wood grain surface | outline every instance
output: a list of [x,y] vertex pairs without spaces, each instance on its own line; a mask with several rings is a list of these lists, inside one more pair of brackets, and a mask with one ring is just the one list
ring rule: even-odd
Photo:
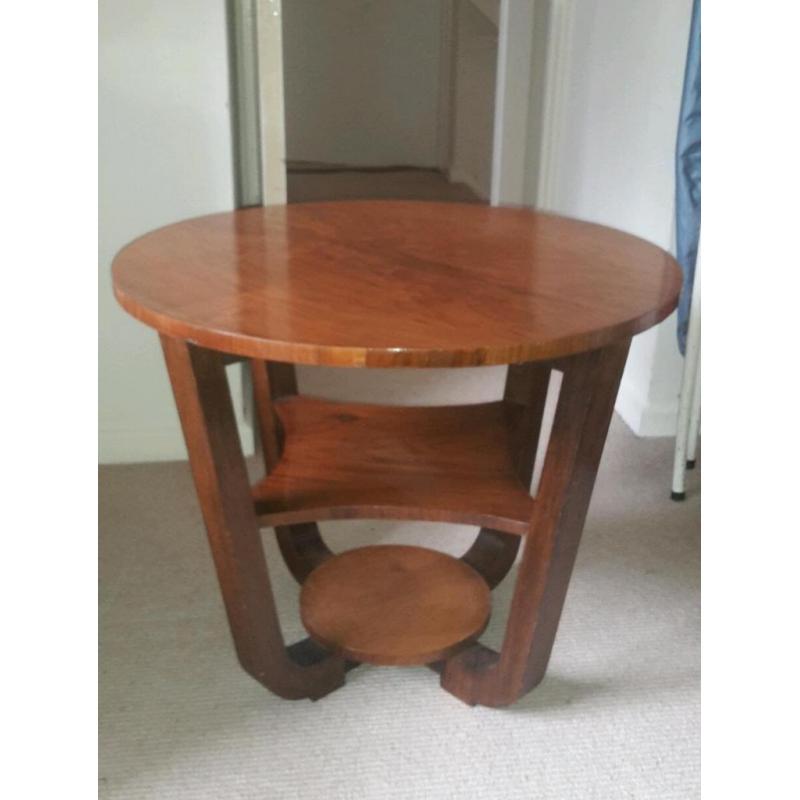
[[620,342],[662,320],[676,305],[681,282],[679,266],[664,249],[610,228],[528,210],[450,203],[383,201],[353,201],[246,209],[189,220],[149,233],[126,246],[114,260],[114,291],[120,303],[132,315],[165,334],[228,353],[273,361],[358,367],[453,366],[512,363],[556,358]]
[[443,553],[425,548],[401,545],[376,545],[351,550],[330,559],[312,572],[302,587],[300,601],[301,618],[311,637],[336,654],[363,662],[382,665],[426,664],[447,657],[475,640],[485,628],[490,614],[490,590],[478,573],[461,561]]
[[533,505],[528,486],[520,478],[515,459],[516,442],[512,436],[524,408],[509,401],[474,405],[431,407],[394,407],[329,401],[297,395],[274,403],[286,439],[282,453],[272,471],[252,490],[261,525],[278,526],[331,519],[380,518],[447,521],[484,526],[519,535],[528,532]]

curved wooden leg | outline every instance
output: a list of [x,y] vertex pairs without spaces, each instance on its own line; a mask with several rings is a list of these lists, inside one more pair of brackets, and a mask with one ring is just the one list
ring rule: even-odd
[[544,676],[554,641],[617,392],[629,347],[627,343],[576,357],[566,362],[555,420],[533,513],[531,532],[527,537],[515,587],[503,645],[500,653],[478,644],[446,661],[442,669],[442,687],[470,705],[505,706],[515,701],[538,684]]
[[193,346],[184,341],[162,336],[161,341],[186,442],[195,483],[238,657],[245,670],[275,694],[287,699],[318,698],[344,684],[345,661],[322,652],[308,640],[286,647],[280,628],[230,397],[221,354]]
[[521,537],[490,529],[482,528],[469,550],[460,559],[474,568],[484,579],[491,589],[496,587],[508,573],[513,565],[521,543]]
[[[283,432],[272,403],[281,397],[298,394],[295,366],[290,364],[252,360],[251,366],[255,399],[265,471],[270,472],[278,462],[283,446]],[[333,555],[322,538],[316,523],[312,522],[288,526],[279,526],[274,529],[282,557],[295,580],[301,584],[314,569]]]
[[[548,364],[527,363],[509,366],[503,398],[513,404],[515,456],[519,478],[525,486],[530,487],[541,429],[551,370]],[[462,559],[482,575],[491,589],[499,584],[512,567],[520,546],[520,537],[489,529],[481,529],[474,543]]]
[[312,522],[286,526],[275,527],[276,536],[280,551],[287,566],[292,575],[299,584],[303,583],[310,573],[326,560],[334,555],[322,538],[317,524]]

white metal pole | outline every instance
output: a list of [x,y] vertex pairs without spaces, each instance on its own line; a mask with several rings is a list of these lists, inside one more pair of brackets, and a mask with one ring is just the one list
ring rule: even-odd
[[685,500],[685,476],[691,414],[695,392],[695,387],[699,373],[701,314],[700,290],[701,276],[701,260],[699,245],[694,279],[683,376],[679,405],[678,424],[673,471],[671,496],[673,500]]
[[696,376],[688,434],[687,452],[686,457],[687,458],[686,465],[687,469],[694,469],[696,462],[696,455],[699,435],[701,396],[701,371],[700,361],[698,361],[697,375]]

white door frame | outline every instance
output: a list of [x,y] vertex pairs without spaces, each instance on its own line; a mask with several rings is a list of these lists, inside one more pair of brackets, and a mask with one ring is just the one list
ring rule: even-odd
[[259,115],[261,126],[261,163],[262,205],[285,203],[287,198],[284,89],[282,31],[282,0],[257,0],[257,48],[259,68]]
[[565,123],[565,109],[570,83],[570,68],[573,45],[575,10],[576,0],[548,0],[546,40],[544,93],[538,131],[540,142],[536,174],[535,201],[536,207],[544,210],[559,211],[559,166],[561,162],[560,144],[563,138]]
[[[568,68],[572,37],[574,0],[500,0],[491,193],[491,205],[534,205],[539,208],[552,209],[556,204],[558,148],[562,133],[564,104],[568,86]],[[544,95],[539,103],[531,106],[532,80]],[[535,53],[535,41],[547,49],[545,53]],[[534,75],[534,69],[544,69],[543,80]],[[535,31],[537,25],[544,26],[547,30]]]
[[536,0],[501,0],[498,25],[498,48],[496,74],[490,203],[494,205],[523,205],[526,200],[526,163],[528,150],[530,83],[532,71],[534,16]]

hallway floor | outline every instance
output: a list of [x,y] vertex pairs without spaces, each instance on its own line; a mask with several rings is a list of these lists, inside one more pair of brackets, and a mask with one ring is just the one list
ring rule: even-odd
[[483,201],[465,184],[449,183],[441,172],[434,170],[413,170],[364,171],[352,170],[332,172],[289,172],[287,178],[289,203],[331,200],[372,199],[402,199],[478,203]]

